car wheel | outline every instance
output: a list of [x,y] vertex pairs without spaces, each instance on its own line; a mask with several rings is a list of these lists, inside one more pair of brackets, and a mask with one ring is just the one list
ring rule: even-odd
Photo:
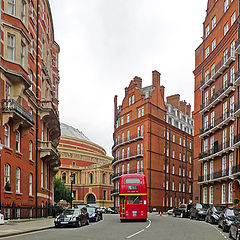
[[60,228],[60,225],[55,224],[55,228]]

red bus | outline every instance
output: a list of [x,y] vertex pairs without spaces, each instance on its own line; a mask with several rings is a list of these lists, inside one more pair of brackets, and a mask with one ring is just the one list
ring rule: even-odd
[[125,174],[120,177],[119,189],[120,205],[120,218],[121,222],[125,220],[137,219],[141,219],[145,221],[147,220],[147,190],[146,179],[145,175],[141,174]]

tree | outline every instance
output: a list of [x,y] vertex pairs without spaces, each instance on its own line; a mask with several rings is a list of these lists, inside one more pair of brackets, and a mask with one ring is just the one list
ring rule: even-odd
[[65,201],[70,202],[71,198],[71,191],[67,188],[66,187],[64,183],[62,182],[61,178],[54,177],[54,181],[53,179],[54,185],[54,200],[57,204],[60,200],[67,200]]

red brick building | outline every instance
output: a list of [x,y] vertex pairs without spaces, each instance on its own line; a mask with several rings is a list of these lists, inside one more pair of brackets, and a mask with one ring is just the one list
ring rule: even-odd
[[167,101],[164,100],[164,86],[160,86],[160,73],[153,71],[152,76],[152,86],[142,87],[142,79],[136,76],[125,89],[125,96],[120,107],[117,103],[117,96],[115,96],[114,103],[114,135],[113,133],[114,144],[112,151],[114,158],[112,165],[114,172],[114,190],[113,194],[115,207],[119,207],[119,179],[122,174],[129,173],[136,173],[140,172],[145,174],[147,179],[148,199],[148,206],[149,210],[157,210],[172,207],[184,202],[187,203],[192,200],[192,167],[193,125],[193,121],[191,117],[191,106],[187,105],[185,101],[180,101],[179,94],[167,97]]
[[[48,0],[0,0],[1,14],[1,44],[0,49],[1,53],[0,66],[0,97],[1,101],[0,122],[0,141],[4,145],[1,151],[0,170],[0,202],[4,207],[5,218],[12,215],[12,211],[5,206],[14,204],[17,208],[14,217],[27,217],[36,216],[36,212],[32,209],[37,206],[46,206],[53,203],[53,185],[52,180],[60,165],[59,155],[57,151],[57,147],[60,135],[60,129],[58,109],[58,87],[59,81],[58,60],[58,56],[60,49],[54,38],[54,30],[50,6]],[[25,206],[32,207],[24,211],[19,208]],[[42,211],[38,211],[38,215],[43,215]]]
[[239,147],[240,143],[239,132],[239,79],[239,55],[240,51],[239,30],[239,1],[235,0],[225,0],[221,1],[209,0],[207,6],[206,16],[203,25],[203,40],[199,47],[195,50],[195,85],[194,94],[195,104],[194,120],[195,124],[194,137],[194,201],[197,202],[232,205],[234,198],[240,197],[239,178],[240,173],[239,162]]
[[[85,204],[92,203],[100,205],[98,206],[113,207],[113,200],[111,196],[111,192],[113,189],[112,176],[113,178],[113,171],[111,166],[112,158],[107,156],[106,155],[106,151],[100,146],[89,140],[83,133],[69,125],[61,123],[61,135],[58,149],[61,156],[61,166],[59,171],[56,176],[61,179],[70,190],[71,184],[70,176],[73,175],[74,179],[72,186],[73,194],[73,205]],[[63,201],[62,204],[66,204]]]

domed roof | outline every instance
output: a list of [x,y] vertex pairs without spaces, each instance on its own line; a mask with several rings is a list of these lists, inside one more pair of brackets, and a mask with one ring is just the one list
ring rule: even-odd
[[66,124],[62,123],[60,123],[61,133],[62,136],[66,136],[80,139],[88,141],[90,141],[90,139],[89,139],[83,134],[84,133],[75,128]]

